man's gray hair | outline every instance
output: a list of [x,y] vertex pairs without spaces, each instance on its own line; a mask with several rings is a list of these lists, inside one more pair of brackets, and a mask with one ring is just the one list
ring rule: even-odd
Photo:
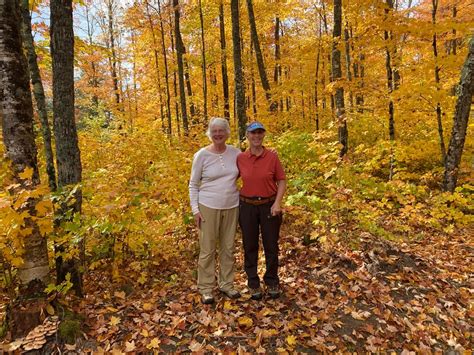
[[209,122],[206,134],[211,140],[211,131],[213,127],[217,126],[223,128],[229,136],[231,132],[229,123],[227,119],[218,117],[212,117]]

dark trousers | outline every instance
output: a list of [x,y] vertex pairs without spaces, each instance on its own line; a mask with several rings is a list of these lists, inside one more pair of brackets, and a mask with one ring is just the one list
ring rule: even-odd
[[278,243],[280,227],[282,218],[281,215],[271,216],[270,209],[273,203],[271,202],[257,206],[240,201],[239,223],[242,231],[244,251],[244,268],[248,278],[248,287],[253,288],[257,288],[261,285],[257,270],[258,262],[259,240],[259,235],[261,230],[264,251],[265,255],[266,271],[264,275],[264,281],[267,286],[276,286],[279,284],[278,271],[278,258],[279,248]]

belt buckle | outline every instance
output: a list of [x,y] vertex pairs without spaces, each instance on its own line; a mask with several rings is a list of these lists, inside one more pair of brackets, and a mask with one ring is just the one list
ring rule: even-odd
[[260,201],[262,200],[262,197],[257,197],[257,200]]

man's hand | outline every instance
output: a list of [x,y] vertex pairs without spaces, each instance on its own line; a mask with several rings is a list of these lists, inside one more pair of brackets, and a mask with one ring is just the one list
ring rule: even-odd
[[197,227],[199,228],[197,229],[201,229],[201,224],[204,220],[200,212],[199,212],[194,215],[194,219]]
[[271,207],[271,214],[272,216],[276,216],[282,213],[282,210],[279,203],[276,200]]

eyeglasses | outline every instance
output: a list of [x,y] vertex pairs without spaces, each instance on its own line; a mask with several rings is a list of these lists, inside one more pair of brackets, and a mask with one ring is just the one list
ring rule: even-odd
[[264,130],[258,129],[256,130],[248,132],[251,134],[264,134],[265,132]]

